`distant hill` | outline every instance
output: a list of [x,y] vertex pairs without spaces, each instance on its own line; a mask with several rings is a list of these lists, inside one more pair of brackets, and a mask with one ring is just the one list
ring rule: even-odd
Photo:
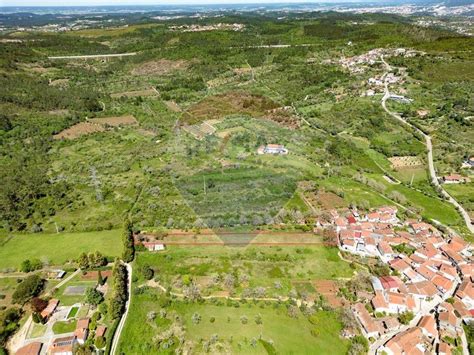
[[472,0],[448,0],[443,3],[447,6],[461,6],[474,4]]

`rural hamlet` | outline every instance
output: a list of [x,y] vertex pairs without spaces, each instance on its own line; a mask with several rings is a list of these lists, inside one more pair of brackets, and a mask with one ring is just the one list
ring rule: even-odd
[[249,0],[70,0],[0,0],[0,355],[225,355],[474,355],[474,0],[330,0],[253,1]]

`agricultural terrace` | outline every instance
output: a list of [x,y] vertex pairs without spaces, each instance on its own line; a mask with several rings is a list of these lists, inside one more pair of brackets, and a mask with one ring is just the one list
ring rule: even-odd
[[[315,295],[316,291],[311,283],[316,280],[333,280],[350,278],[354,271],[347,262],[342,261],[338,255],[338,249],[322,246],[280,247],[260,247],[248,246],[244,248],[214,247],[180,247],[172,246],[164,253],[140,253],[135,266],[138,271],[148,266],[156,270],[157,279],[162,286],[176,292],[182,292],[184,287],[192,281],[198,285],[203,295],[211,295],[221,293],[238,296],[253,297],[256,288],[264,288],[264,292],[259,297],[287,297],[289,292],[295,288],[294,281],[306,282],[309,290]],[[146,279],[140,279],[140,271],[137,272],[139,280],[146,283]],[[292,237],[286,238],[289,242]]]
[[120,232],[116,230],[109,231],[74,233],[67,233],[65,232],[53,234],[40,233],[32,234],[15,234],[8,238],[0,247],[0,269],[17,269],[23,260],[30,259],[38,259],[44,262],[53,265],[61,265],[68,261],[77,259],[80,254],[85,251],[99,251],[103,254],[110,257],[120,256],[123,245],[120,242]]

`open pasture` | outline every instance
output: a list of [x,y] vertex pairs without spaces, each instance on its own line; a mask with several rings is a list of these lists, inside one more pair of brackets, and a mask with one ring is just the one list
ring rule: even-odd
[[84,251],[99,251],[105,255],[112,257],[120,255],[122,248],[120,241],[120,232],[116,230],[109,231],[74,233],[66,233],[46,234],[42,233],[30,234],[16,234],[0,247],[0,269],[9,268],[18,268],[23,260],[36,258],[54,265],[60,265],[69,260],[75,259]]

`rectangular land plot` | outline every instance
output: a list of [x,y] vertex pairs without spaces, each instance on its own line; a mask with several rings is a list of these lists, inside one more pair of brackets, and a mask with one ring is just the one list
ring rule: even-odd
[[31,234],[17,234],[0,247],[0,269],[11,267],[18,268],[23,260],[37,258],[41,260],[47,260],[52,264],[62,264],[69,260],[75,259],[84,251],[101,251],[104,255],[113,257],[120,255],[122,249],[120,231],[114,230],[109,231],[74,233],[65,233],[45,234],[41,233]]

